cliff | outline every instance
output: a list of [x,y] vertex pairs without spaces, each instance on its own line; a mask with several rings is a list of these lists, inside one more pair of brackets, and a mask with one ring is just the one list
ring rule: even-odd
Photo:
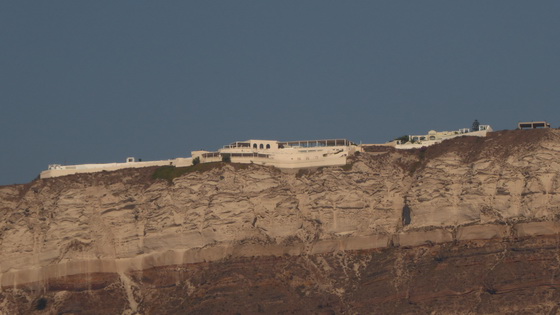
[[0,314],[55,313],[105,314],[208,313],[395,313],[526,313],[557,312],[560,260],[558,255],[560,199],[560,131],[552,129],[494,132],[485,138],[465,137],[449,140],[433,147],[408,151],[365,152],[352,158],[348,166],[291,172],[255,165],[216,164],[182,170],[184,174],[169,180],[153,178],[156,168],[133,169],[39,180],[26,185],[0,186]]

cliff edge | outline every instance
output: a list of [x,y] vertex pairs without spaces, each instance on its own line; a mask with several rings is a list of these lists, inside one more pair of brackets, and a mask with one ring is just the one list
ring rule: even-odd
[[0,314],[37,313],[123,314],[190,313],[388,313],[452,313],[557,312],[560,233],[560,131],[553,129],[497,131],[485,138],[465,137],[452,139],[431,147],[406,151],[366,152],[350,157],[350,165],[289,172],[258,165],[215,164],[184,169],[181,176],[165,179],[153,178],[157,168],[132,169],[37,180],[26,185],[0,186]]

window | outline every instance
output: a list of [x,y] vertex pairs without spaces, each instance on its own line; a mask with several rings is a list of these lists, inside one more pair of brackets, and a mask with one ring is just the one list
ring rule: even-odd
[[253,144],[253,148],[256,149],[257,149],[257,144],[255,144],[257,143]]
[[262,143],[261,143],[259,147],[261,148],[259,149],[263,149],[264,147]]
[[270,149],[270,144],[267,144],[266,147],[266,149]]

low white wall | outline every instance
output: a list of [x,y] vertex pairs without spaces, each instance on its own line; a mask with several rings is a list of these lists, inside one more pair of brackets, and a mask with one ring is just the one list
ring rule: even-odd
[[[327,150],[310,148],[309,150],[303,149],[283,150],[264,150],[262,154],[270,154],[275,156],[272,158],[256,157],[252,156],[244,157],[231,156],[231,162],[238,163],[248,164],[252,163],[262,165],[272,166],[285,169],[291,169],[330,166],[340,166],[346,164],[348,154],[352,154],[360,148],[332,147]],[[61,166],[41,172],[39,177],[42,179],[69,175],[81,173],[92,173],[106,171],[113,171],[128,168],[137,168],[153,166],[163,166],[168,165],[180,167],[192,165],[193,157],[188,158],[178,158],[170,160],[118,163],[94,164],[69,165]],[[222,156],[203,157],[203,153],[209,153],[205,151],[194,151],[193,156],[200,159],[200,163],[218,162],[222,160]],[[252,149],[248,149],[248,153],[253,152]]]
[[105,171],[114,171],[129,168],[139,168],[155,166],[176,166],[180,167],[192,165],[192,158],[176,158],[178,159],[168,160],[119,163],[93,164],[72,165],[62,166],[62,169],[54,169],[46,170],[40,173],[40,178],[42,179],[63,176],[84,173],[93,173]]
[[234,163],[250,164],[252,163],[262,165],[273,166],[279,168],[291,169],[300,168],[305,168],[327,166],[340,166],[346,164],[346,156],[332,156],[334,157],[320,158],[322,159],[296,160],[280,160],[267,158],[249,157],[232,157],[231,160]]

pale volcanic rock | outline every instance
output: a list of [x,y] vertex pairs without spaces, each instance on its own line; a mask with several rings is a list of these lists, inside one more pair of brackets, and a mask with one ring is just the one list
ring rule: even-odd
[[[497,220],[532,218],[552,218],[557,214],[558,206],[559,157],[558,153],[560,149],[558,130],[549,130],[542,142],[532,143],[521,143],[527,147],[516,146],[517,150],[510,150],[506,159],[501,159],[499,155],[493,159],[487,156],[495,153],[495,148],[484,143],[479,144],[483,148],[488,148],[488,151],[481,150],[479,158],[468,162],[466,156],[456,152],[449,152],[429,160],[415,180],[407,199],[412,210],[414,218],[411,226],[452,226],[466,224],[480,221],[485,222]],[[498,142],[500,138],[490,137],[483,142]]]

